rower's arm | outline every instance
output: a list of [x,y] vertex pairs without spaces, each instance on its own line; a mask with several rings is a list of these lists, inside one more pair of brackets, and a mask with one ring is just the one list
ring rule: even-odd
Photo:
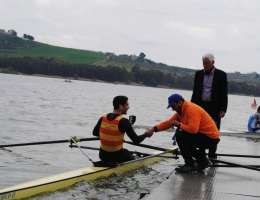
[[128,136],[133,142],[134,143],[138,144],[142,142],[147,136],[148,138],[148,134],[146,133],[145,133],[141,135],[137,135],[133,129],[131,124],[130,123],[128,119],[123,118],[123,119],[120,120],[119,127],[120,132],[125,132]]
[[93,135],[99,137],[99,132],[102,121],[102,116],[97,123],[93,130]]

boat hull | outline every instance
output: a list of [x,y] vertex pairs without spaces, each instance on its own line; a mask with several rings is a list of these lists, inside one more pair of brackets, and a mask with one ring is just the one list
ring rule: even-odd
[[159,161],[163,159],[162,157],[155,157],[164,154],[171,154],[172,156],[172,151],[177,151],[177,146],[175,149],[171,148],[171,152],[166,153],[160,151],[154,152],[152,156],[148,156],[137,160],[127,162],[117,166],[113,168],[109,167],[87,167],[62,173],[44,178],[27,182],[16,186],[14,186],[0,190],[0,200],[8,200],[19,199],[29,197],[40,194],[44,195],[44,193],[49,192],[53,192],[58,190],[64,188],[74,185],[76,183],[87,180],[94,180],[100,177],[104,176],[106,177],[114,173],[117,174],[121,174],[127,171],[135,169],[140,167],[140,166],[152,164]]

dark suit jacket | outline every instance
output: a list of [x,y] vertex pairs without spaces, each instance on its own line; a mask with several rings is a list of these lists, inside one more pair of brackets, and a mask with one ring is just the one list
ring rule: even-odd
[[[221,110],[222,111],[226,113],[227,109],[228,99],[228,89],[227,74],[223,71],[215,68],[215,70],[212,85],[211,97],[211,101],[212,113],[209,115],[215,119],[219,118],[219,114]],[[201,106],[202,93],[204,77],[204,69],[196,72],[195,75],[193,90],[192,99],[191,97],[191,102],[196,103],[196,104]]]

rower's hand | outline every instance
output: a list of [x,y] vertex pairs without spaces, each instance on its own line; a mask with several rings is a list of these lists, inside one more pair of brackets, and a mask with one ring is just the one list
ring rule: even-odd
[[146,132],[149,133],[154,133],[154,128],[153,127],[151,128],[146,129]]
[[153,132],[146,132],[148,138],[149,137],[150,138],[153,134]]
[[151,137],[152,136],[154,132],[154,128],[149,128],[151,129],[146,129],[147,137]]

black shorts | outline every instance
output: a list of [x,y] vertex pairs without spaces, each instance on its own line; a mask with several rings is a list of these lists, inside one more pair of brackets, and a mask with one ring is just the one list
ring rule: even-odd
[[122,148],[121,150],[114,152],[108,152],[100,148],[99,155],[99,156],[102,161],[109,162],[124,162],[132,160],[134,160],[134,158],[132,154],[126,149]]

